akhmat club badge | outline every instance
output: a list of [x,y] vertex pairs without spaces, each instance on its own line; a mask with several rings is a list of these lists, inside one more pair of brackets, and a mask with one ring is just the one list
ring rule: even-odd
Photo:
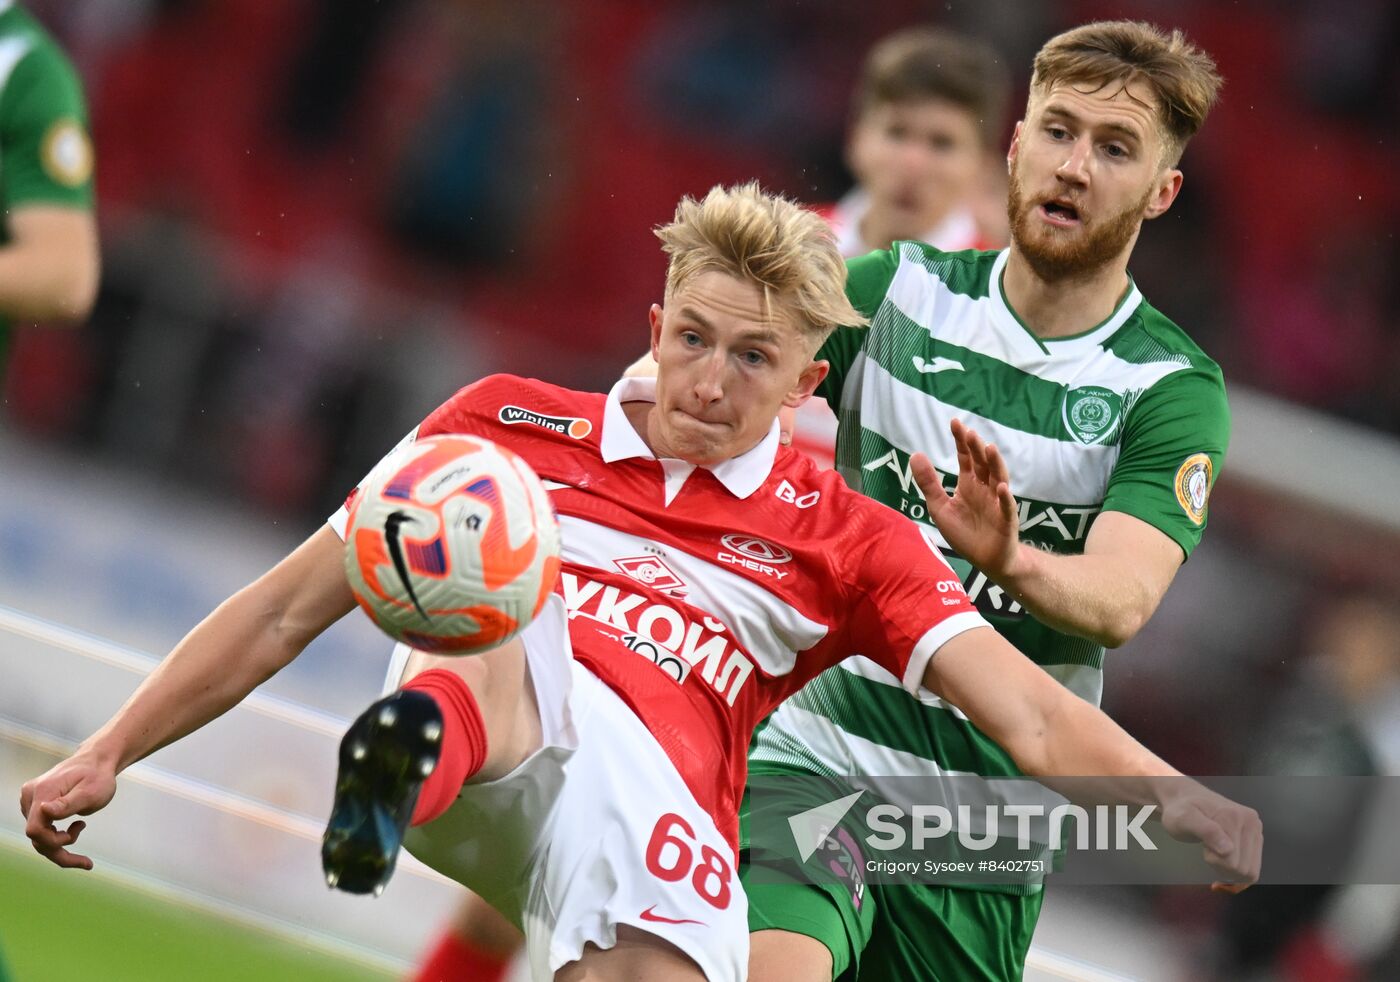
[[1067,431],[1077,440],[1086,445],[1095,445],[1103,442],[1115,432],[1122,415],[1122,398],[1119,394],[1101,386],[1084,386],[1067,391],[1065,398],[1062,414]]

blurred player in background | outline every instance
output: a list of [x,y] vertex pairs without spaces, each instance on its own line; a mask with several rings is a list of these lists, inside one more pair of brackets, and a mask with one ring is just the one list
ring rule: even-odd
[[[96,224],[93,212],[93,154],[82,87],[71,62],[45,29],[14,0],[0,0],[0,208],[0,379],[2,383],[12,324],[36,321],[79,322],[88,316],[96,296],[100,264]],[[0,982],[7,977],[0,957]]]
[[0,228],[0,365],[3,361],[11,324],[39,321],[80,321],[86,318],[96,298],[100,265],[93,192],[93,154],[82,87],[70,61],[42,26],[14,0],[0,0],[0,199],[5,213]]
[[[1129,641],[1148,619],[1204,530],[1209,494],[1229,440],[1229,415],[1220,370],[1181,329],[1145,302],[1126,269],[1143,221],[1167,212],[1182,185],[1179,157],[1213,105],[1221,82],[1210,58],[1183,38],[1136,22],[1091,23],[1051,39],[1036,56],[1030,96],[1008,151],[1010,250],[951,254],[914,241],[851,261],[848,294],[872,326],[838,330],[818,352],[832,367],[820,390],[839,410],[838,467],[848,483],[918,521],[934,524],[946,556],[985,617],[1037,665],[1095,706],[1101,699],[1104,650]],[[999,980],[1020,979],[1042,901],[1040,883],[959,888],[930,886],[845,888],[759,885],[749,890],[755,982],[852,978],[882,982],[915,978]],[[1013,775],[1014,763],[951,703],[907,697],[890,674],[858,656],[819,678],[781,706],[755,736],[751,774],[816,773]],[[997,488],[998,507],[977,514],[941,497],[940,478],[971,473]],[[996,442],[993,460],[978,434]]]
[[[747,186],[681,202],[675,222],[658,232],[671,258],[664,298],[648,315],[657,379],[624,379],[605,397],[509,376],[492,376],[461,391],[426,419],[415,435],[470,432],[503,440],[542,475],[560,517],[564,546],[558,592],[521,636],[484,655],[454,659],[401,651],[402,688],[369,708],[348,731],[323,857],[330,882],[362,893],[383,886],[411,818],[418,857],[483,891],[524,925],[537,978],[742,980],[748,972],[749,924],[734,861],[747,750],[753,727],[779,700],[857,646],[914,692],[922,686],[953,699],[1032,774],[1177,776],[1096,709],[1067,693],[987,627],[920,531],[779,443],[777,411],[806,397],[827,369],[811,356],[834,324],[860,320],[840,290],[845,272],[825,227],[810,212]],[[84,825],[54,823],[106,807],[122,769],[229,710],[355,604],[344,573],[343,510],[274,569],[223,604],[192,631],[107,724],[67,759],[21,789],[34,848],[62,867],[92,868],[90,859],[70,851]],[[1231,878],[1256,879],[1262,840],[1257,816],[1190,781],[1148,788],[1171,834],[1202,841]],[[771,535],[789,553],[790,577],[773,578],[769,566],[725,564],[721,536]],[[685,589],[628,572],[618,561],[640,550],[673,566]],[[961,481],[954,503],[984,513],[998,494],[985,474]],[[682,636],[704,655],[691,672],[671,650]],[[519,427],[506,411],[522,405],[545,423]],[[679,866],[660,866],[665,844],[685,844]],[[564,416],[587,426],[546,426]]]
[[[916,27],[898,31],[877,43],[866,58],[853,98],[845,161],[857,183],[838,203],[817,209],[831,224],[842,254],[849,259],[903,240],[924,241],[944,251],[993,248],[1005,243],[1004,172],[999,162],[1011,77],[994,50],[972,38],[933,28]],[[833,465],[836,422],[824,398],[809,399],[798,411],[793,444],[823,466]]]
[[946,31],[919,27],[898,31],[873,46],[863,66],[853,98],[845,161],[857,183],[838,203],[818,210],[833,228],[841,254],[849,257],[884,248],[899,240],[925,241],[946,251],[992,247],[1004,239],[1004,228],[982,228],[984,204],[989,199],[999,206],[1003,181],[992,179],[1009,97],[1010,75],[995,52],[980,41]]
[[[1260,726],[1250,748],[1250,774],[1400,776],[1400,608],[1393,595],[1359,592],[1347,583],[1325,586],[1326,603],[1310,610],[1302,603],[1306,657],[1290,666],[1294,676]],[[1352,980],[1400,978],[1400,953],[1393,944],[1400,926],[1400,884],[1284,884],[1241,898],[1222,911],[1221,937],[1211,953],[1215,961],[1209,978],[1222,980],[1270,978]],[[1303,821],[1271,831],[1272,847],[1283,855],[1316,848],[1309,829],[1328,828],[1350,854],[1349,865],[1360,868],[1394,847],[1394,812],[1380,782],[1357,781],[1320,799]]]

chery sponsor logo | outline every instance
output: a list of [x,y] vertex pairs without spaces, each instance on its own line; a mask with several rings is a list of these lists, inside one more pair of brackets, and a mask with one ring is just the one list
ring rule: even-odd
[[785,548],[756,537],[738,533],[728,533],[720,540],[726,551],[720,551],[716,557],[721,563],[737,566],[781,580],[792,572],[777,568],[792,561],[792,553]]

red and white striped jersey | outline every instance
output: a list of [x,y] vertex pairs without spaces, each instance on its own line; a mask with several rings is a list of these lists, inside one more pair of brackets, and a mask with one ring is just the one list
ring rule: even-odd
[[854,652],[865,654],[917,691],[928,661],[945,640],[984,624],[955,576],[912,521],[848,488],[838,476],[778,443],[777,425],[757,448],[709,469],[654,457],[621,408],[624,401],[654,400],[655,379],[622,379],[608,395],[573,391],[534,380],[496,374],[461,390],[421,422],[416,435],[475,434],[509,447],[534,468],[548,488],[562,528],[562,570],[558,587],[568,613],[574,656],[629,704],[660,744],[692,792],[732,842],[737,838],[737,811],[746,776],[746,752],[756,724],[806,682]]

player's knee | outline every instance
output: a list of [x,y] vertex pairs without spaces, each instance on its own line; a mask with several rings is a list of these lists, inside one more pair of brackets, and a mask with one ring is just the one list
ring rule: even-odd
[[474,775],[475,780],[492,780],[510,772],[539,747],[542,733],[538,709],[522,643],[517,639],[481,655],[443,656],[415,651],[405,667],[402,684],[431,669],[447,670],[462,679],[471,693],[485,732],[486,750],[485,763]]
[[749,982],[831,982],[833,970],[833,957],[826,945],[812,937],[791,931],[768,929],[752,933],[750,937]]

